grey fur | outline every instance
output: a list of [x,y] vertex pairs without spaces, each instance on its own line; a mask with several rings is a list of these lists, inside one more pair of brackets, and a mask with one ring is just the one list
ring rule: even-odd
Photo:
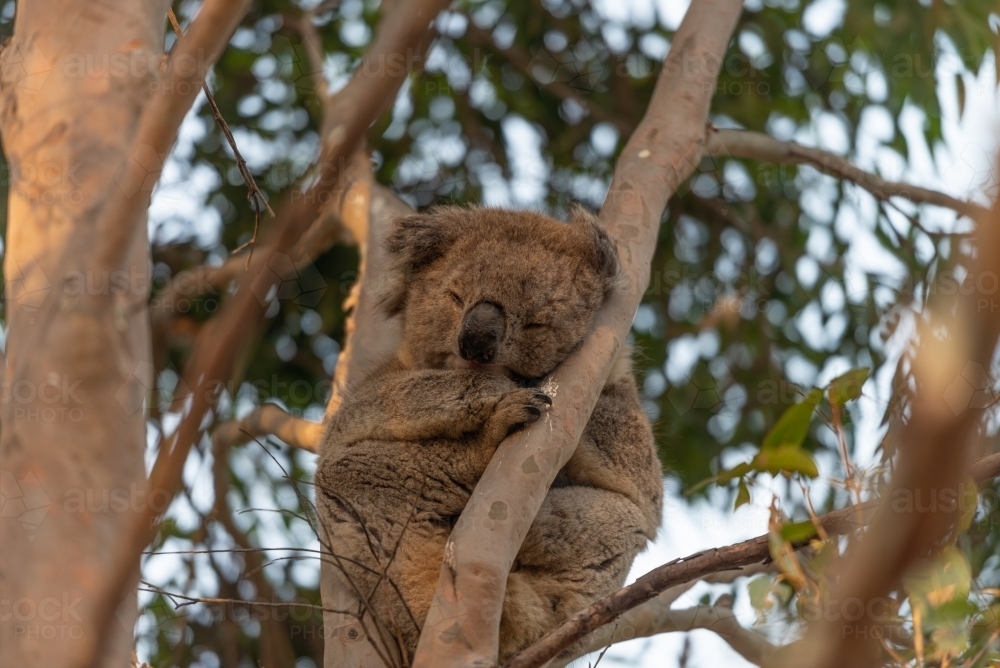
[[[339,553],[359,563],[346,568],[366,593],[384,624],[395,632],[411,658],[433,595],[447,537],[499,443],[512,431],[540,419],[551,400],[532,384],[556,368],[581,342],[606,295],[613,289],[618,269],[616,249],[596,220],[580,208],[568,224],[531,212],[449,207],[399,219],[386,244],[391,258],[381,299],[386,310],[402,315],[403,344],[397,356],[352,388],[327,430],[316,476],[317,502],[321,523]],[[500,662],[535,640],[575,611],[621,587],[635,556],[658,531],[662,506],[661,470],[649,424],[640,406],[627,350],[622,350],[574,456],[560,472],[524,542],[508,580],[500,633]],[[458,352],[463,328],[477,327],[467,345],[489,345],[477,359],[491,359],[490,364],[471,365]],[[490,305],[471,317],[467,314],[484,303]],[[386,582],[379,574],[391,559]]]

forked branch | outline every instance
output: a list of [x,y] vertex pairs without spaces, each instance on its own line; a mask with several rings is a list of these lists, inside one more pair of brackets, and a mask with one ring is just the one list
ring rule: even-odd
[[[192,388],[192,399],[176,432],[163,445],[150,476],[149,489],[172,499],[181,482],[184,464],[192,445],[203,436],[218,398],[218,390],[231,373],[237,355],[250,343],[245,336],[248,323],[260,322],[268,304],[257,295],[266,295],[284,278],[267,269],[277,253],[287,253],[317,215],[336,186],[359,138],[373,121],[391,104],[408,71],[415,50],[425,45],[431,22],[447,3],[443,0],[412,0],[384,20],[364,64],[357,71],[338,96],[337,123],[325,136],[316,184],[306,192],[293,192],[264,236],[270,235],[237,285],[234,296],[224,303],[218,316],[202,329],[184,374],[186,386]],[[159,517],[149,504],[144,512],[136,513],[129,529],[121,538],[109,564],[110,582],[94,608],[98,629],[107,629],[142,551],[159,529]],[[176,125],[167,133],[165,129],[173,117],[172,102],[165,111],[155,113],[141,124],[139,136],[147,136],[169,148],[176,133]],[[116,267],[121,244],[129,242],[131,232],[116,228],[103,246],[102,256],[107,264]],[[224,45],[226,39],[218,36],[221,26],[231,25],[223,17],[215,16],[215,24],[199,30],[200,15],[180,43],[198,44],[205,40],[201,30],[211,30]],[[99,639],[94,637],[86,648],[87,665],[93,665],[99,654]],[[207,0],[201,12],[227,4],[221,0]],[[146,206],[141,201],[122,201],[121,207]]]
[[[645,116],[621,154],[601,216],[604,226],[617,242],[623,269],[623,282],[595,318],[594,326],[583,346],[548,378],[548,387],[555,387],[552,409],[544,421],[507,439],[498,449],[461,516],[447,544],[435,596],[426,619],[413,665],[417,668],[495,664],[497,658],[501,612],[508,573],[523,540],[555,476],[572,455],[618,351],[626,337],[649,278],[651,260],[665,204],[681,182],[692,173],[703,155],[705,124],[719,68],[743,5],[737,0],[693,0],[677,33]],[[496,503],[506,508],[505,519],[494,519]],[[534,457],[535,467],[521,467],[529,457]],[[459,636],[467,642],[453,642]]]
[[[632,584],[578,612],[561,625],[510,660],[504,668],[535,668],[542,666],[581,639],[608,624],[612,624],[622,615],[677,587],[699,580],[711,580],[714,575],[739,569],[747,576],[759,571],[760,565],[770,561],[769,535],[765,534],[743,542],[720,548],[714,548],[662,565],[639,578]],[[817,522],[829,536],[847,535],[867,525],[872,519],[879,504],[876,500],[859,505],[844,508],[819,517]],[[1000,453],[978,460],[968,470],[978,485],[1000,475]],[[585,640],[583,646],[592,651],[608,643],[597,639],[592,642]],[[797,548],[805,547],[809,541],[805,540],[793,546]],[[666,604],[668,608],[672,600],[668,595]]]

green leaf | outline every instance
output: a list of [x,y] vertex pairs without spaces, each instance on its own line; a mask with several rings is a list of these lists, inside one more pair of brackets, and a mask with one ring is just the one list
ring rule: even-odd
[[742,463],[731,469],[725,470],[716,475],[701,481],[687,490],[686,494],[691,494],[704,487],[712,483],[726,483],[737,478],[741,478],[745,475],[755,470],[752,463]]
[[761,575],[749,581],[747,588],[749,594],[752,607],[756,610],[763,611],[770,607],[768,604],[767,597],[771,590],[772,582],[772,577],[767,575]]
[[827,396],[831,404],[841,406],[848,402],[856,399],[860,397],[863,384],[867,378],[870,372],[870,368],[866,367],[853,369],[838,377],[831,381],[827,388]]
[[959,502],[960,518],[958,523],[957,532],[963,533],[969,530],[973,521],[978,508],[978,497],[979,491],[975,482],[972,478],[967,476],[963,484],[960,485],[959,494]]
[[741,506],[749,503],[751,499],[749,490],[745,480],[740,479],[737,494],[734,506],[734,510],[739,508]]
[[795,593],[795,589],[786,581],[782,581],[773,587],[773,591],[781,604],[786,605],[791,601],[792,597]]
[[773,474],[783,473],[797,473],[812,478],[818,477],[818,469],[810,454],[797,446],[787,446],[772,450],[762,450],[749,465],[755,470]]
[[810,520],[800,522],[795,522],[783,525],[780,533],[782,538],[791,543],[801,543],[811,538],[816,535],[816,528]]
[[763,450],[775,449],[787,446],[798,448],[804,440],[807,433],[814,409],[819,403],[823,396],[822,390],[814,389],[799,402],[787,409],[765,438],[761,448]]
[[[812,478],[818,477],[818,469],[810,454],[796,446],[786,446],[771,450],[763,450],[757,454],[751,462],[739,464],[731,469],[723,471],[716,475],[701,481],[690,488],[685,493],[689,495],[712,483],[724,484],[753,472],[765,472],[775,475],[781,473],[791,474],[796,473]],[[740,498],[743,494],[742,490],[738,490],[737,505],[733,508],[741,506]],[[746,502],[749,502],[749,490],[746,490]],[[741,480],[741,486],[745,487],[745,483]]]
[[971,589],[971,567],[965,555],[952,545],[944,550],[932,559],[925,561],[904,577],[904,586],[911,599],[911,605],[918,606],[929,612],[946,606],[955,601],[965,601]]

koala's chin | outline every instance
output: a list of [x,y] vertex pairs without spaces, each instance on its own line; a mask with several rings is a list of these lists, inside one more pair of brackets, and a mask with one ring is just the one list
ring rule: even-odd
[[519,376],[505,366],[497,364],[489,364],[479,363],[463,359],[459,354],[451,354],[447,359],[446,364],[446,368],[457,370],[475,370],[499,373],[514,380],[522,380]]

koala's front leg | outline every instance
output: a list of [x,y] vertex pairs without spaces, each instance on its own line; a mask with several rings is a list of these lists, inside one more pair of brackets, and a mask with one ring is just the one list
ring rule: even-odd
[[[541,413],[536,405],[540,400],[531,401],[520,395],[543,396],[539,391],[520,388],[503,374],[479,370],[446,370],[430,369],[410,370],[394,365],[390,365],[376,372],[351,392],[330,426],[328,440],[343,444],[366,440],[391,441],[423,441],[438,438],[458,439],[467,434],[482,430],[489,420],[489,432],[500,430],[504,421],[523,424],[532,420],[532,410],[524,408],[530,404],[537,413],[535,420]],[[518,415],[512,404],[519,404],[523,415]]]

